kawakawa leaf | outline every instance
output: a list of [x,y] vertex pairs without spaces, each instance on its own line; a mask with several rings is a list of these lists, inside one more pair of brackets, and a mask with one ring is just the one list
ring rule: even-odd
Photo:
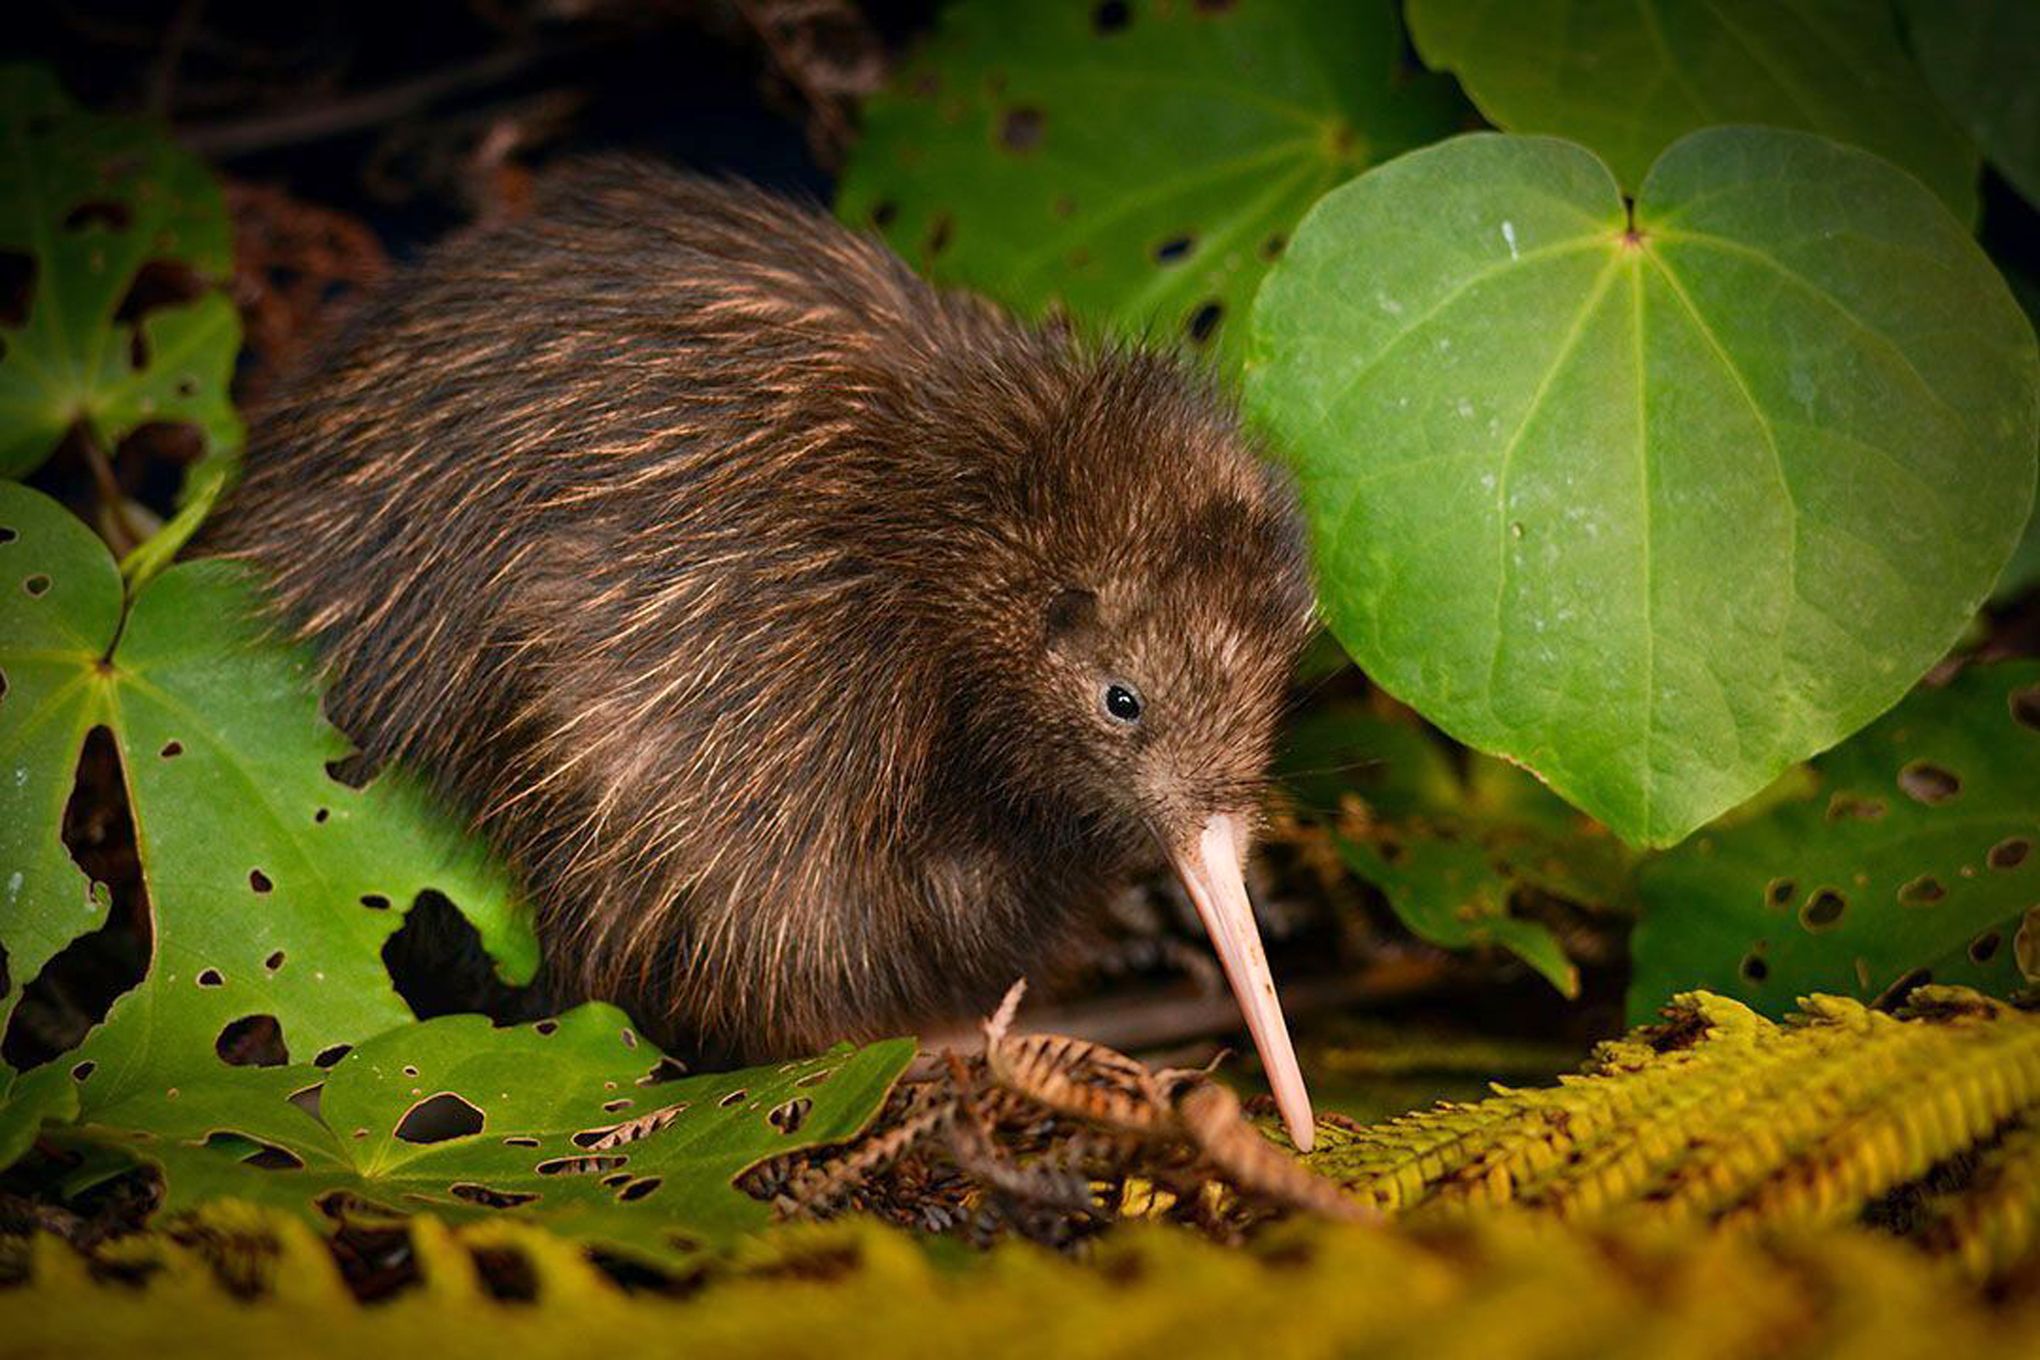
[[1497,944],[1520,957],[1567,997],[1578,995],[1578,973],[1551,932],[1539,923],[1510,914],[1511,878],[1494,867],[1488,850],[1476,840],[1436,831],[1407,838],[1338,837],[1338,851],[1355,874],[1379,886],[1398,917],[1418,936],[1442,947],[1457,949]]
[[463,1219],[516,1211],[540,1217],[550,1230],[668,1262],[769,1221],[770,1206],[734,1188],[733,1177],[765,1157],[850,1136],[862,1129],[916,1049],[911,1040],[894,1040],[769,1067],[665,1081],[666,1061],[614,1007],[589,1003],[554,1020],[496,1029],[482,1016],[452,1016],[397,1027],[353,1049],[326,1070],[304,1064],[278,1069],[231,1068],[216,1061],[171,1092],[144,1089],[87,1117],[97,1122],[64,1135],[116,1142],[164,1170],[170,1212],[226,1196],[284,1208],[321,1224],[342,1205]]
[[[499,1030],[477,1015],[414,1023],[379,957],[406,904],[435,889],[466,912],[507,977],[522,981],[536,966],[535,947],[503,873],[393,772],[357,791],[327,772],[349,747],[319,716],[308,655],[263,633],[252,583],[227,563],[172,566],[145,588],[122,619],[120,583],[104,548],[57,504],[19,485],[0,483],[0,771],[0,865],[10,866],[0,932],[17,983],[104,919],[105,903],[70,860],[61,836],[63,808],[87,732],[109,729],[123,766],[154,935],[150,971],[76,1051],[22,1076],[0,1070],[0,1160],[18,1156],[44,1120],[81,1122],[62,1136],[87,1149],[122,1148],[165,1169],[171,1209],[226,1193],[289,1207],[316,1220],[330,1194],[397,1211],[428,1205],[449,1216],[539,1204],[555,1228],[666,1259],[764,1220],[768,1208],[733,1189],[730,1178],[761,1157],[856,1132],[914,1050],[906,1040],[760,1070],[663,1082],[668,1065],[616,1009],[595,1004],[535,1025]],[[235,1043],[273,1020],[275,1046]]]
[[1645,865],[1639,878],[1644,914],[1633,940],[1632,1018],[1642,1019],[1676,991],[1701,986],[1780,1014],[1810,990],[1871,999],[1922,969],[1941,980],[2006,995],[2023,984],[2013,944],[2027,912],[2040,902],[2040,662],[2022,661],[1970,668],[1943,688],[1922,688],[1871,727],[1816,761],[1807,791],[1754,819],[1708,832]]
[[[2029,515],[2024,533],[2001,574],[1991,598],[1993,606],[2009,603],[2040,586],[2040,500],[2036,500],[2035,508]],[[2007,282],[2031,321],[2040,322],[2040,278],[2009,260],[1999,263]]]
[[1718,128],[1682,140],[1651,171],[1630,214],[1609,170],[1582,148],[1549,139],[1474,134],[1405,157],[1329,194],[1306,219],[1256,301],[1248,409],[1297,466],[1331,627],[1373,678],[1464,743],[1517,760],[1630,841],[1671,843],[1886,710],[1959,634],[2005,564],[2032,501],[2040,423],[2040,361],[2030,324],[1961,225],[1914,180],[1874,157],[1800,132]]
[[864,109],[864,131],[843,177],[837,212],[854,226],[876,226],[905,257],[939,280],[967,284],[1032,317],[1054,305],[1123,333],[1189,338],[1237,366],[1247,311],[1260,280],[1304,210],[1328,188],[1368,165],[1453,131],[1463,108],[1448,79],[1404,71],[1401,29],[1391,0],[1286,0],[1238,5],[1070,0],[967,0],[944,11],[937,34]]
[[1375,885],[1402,923],[1423,939],[1447,949],[1496,944],[1516,954],[1569,996],[1576,990],[1579,976],[1549,929],[1511,910],[1528,891],[1540,891],[1589,908],[1627,908],[1629,855],[1618,842],[1520,770],[1475,752],[1458,769],[1439,742],[1414,724],[1394,721],[1349,705],[1318,710],[1292,726],[1278,770],[1301,815],[1324,825],[1340,857],[1354,875]]
[[104,545],[76,519],[46,498],[11,484],[0,483],[0,950],[4,950],[11,989],[0,995],[1,1032],[28,982],[70,941],[105,924],[106,901],[71,859],[61,836],[63,817],[86,733],[97,719],[96,667],[118,629],[122,610],[120,578]]
[[2040,62],[2040,6],[2029,0],[1900,0],[1911,48],[1935,93],[1975,139],[1985,156],[2030,203],[2040,207]]
[[1555,134],[1582,142],[1607,160],[1626,189],[1636,190],[1655,159],[1681,136],[1712,124],[1757,124],[1815,132],[1883,155],[1921,178],[1966,224],[1976,215],[1977,151],[1902,49],[1888,0],[1709,0],[1705,3],[1659,3],[1655,0],[1410,0],[1407,20],[1426,64],[1455,72],[1485,117],[1506,131]]
[[[240,340],[239,318],[229,298],[215,287],[232,274],[232,233],[219,188],[202,162],[146,122],[82,112],[69,102],[48,72],[31,66],[0,66],[0,259],[14,257],[26,279],[26,304],[20,316],[0,316],[0,477],[32,471],[81,421],[106,453],[144,423],[183,421],[203,437],[204,457],[188,476],[187,486],[203,485],[224,474],[244,435],[227,390]],[[199,295],[170,305],[151,306],[150,289],[137,287],[153,266],[159,287],[182,277],[196,281]]]
[[2040,504],[2035,509],[2017,546],[2002,572],[1992,597],[1993,602],[2012,602],[2040,584]]
[[378,953],[420,892],[438,890],[470,917],[505,977],[522,980],[536,967],[536,947],[505,872],[397,774],[355,790],[327,773],[350,747],[320,716],[309,654],[264,635],[252,582],[230,564],[210,560],[169,569],[144,590],[122,619],[121,584],[103,545],[55,502],[16,484],[0,483],[0,905],[0,937],[14,984],[0,1017],[10,1016],[23,988],[66,944],[105,922],[105,896],[80,873],[62,842],[63,813],[87,733],[103,725],[112,735],[123,768],[153,931],[153,959],[145,982],[121,998],[80,1051],[68,1057],[87,1117],[115,1102],[225,1066],[215,1047],[232,1027],[276,1021],[288,1052],[302,1060],[411,1019]]
[[77,1105],[75,1082],[59,1067],[51,1065],[25,1073],[17,1073],[0,1064],[0,1169],[11,1165],[28,1150],[45,1122],[67,1122],[76,1116]]

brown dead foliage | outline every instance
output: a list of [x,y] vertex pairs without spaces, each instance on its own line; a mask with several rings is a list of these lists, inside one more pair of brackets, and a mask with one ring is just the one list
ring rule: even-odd
[[292,196],[277,187],[230,181],[225,191],[235,230],[234,298],[244,320],[246,344],[241,396],[246,400],[258,394],[262,384],[299,357],[344,315],[350,304],[386,280],[391,266],[378,238],[358,218]]
[[1362,1218],[1366,1212],[1328,1180],[1310,1171],[1248,1121],[1237,1096],[1202,1070],[1154,1069],[1102,1045],[1062,1035],[1012,1033],[1012,1020],[1022,989],[1018,984],[985,1025],[983,1049],[973,1056],[947,1052],[926,1076],[900,1084],[870,1131],[850,1144],[793,1154],[753,1169],[744,1185],[788,1218],[825,1218],[856,1210],[931,1231],[955,1231],[978,1243],[1013,1234],[1060,1247],[1080,1242],[1121,1217],[1163,1218],[1191,1224],[1224,1241],[1237,1240],[1251,1224],[1290,1209],[1344,1219]]

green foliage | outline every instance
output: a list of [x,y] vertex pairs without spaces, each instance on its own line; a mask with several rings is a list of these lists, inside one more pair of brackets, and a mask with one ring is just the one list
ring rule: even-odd
[[1363,168],[1454,130],[1462,107],[1447,79],[1401,73],[1401,29],[1391,0],[1298,0],[1223,7],[1139,2],[1107,7],[1084,0],[968,0],[944,12],[939,33],[865,109],[865,130],[843,177],[837,211],[855,226],[876,225],[902,254],[938,279],[970,285],[1031,316],[1058,302],[1081,318],[1167,339],[1190,332],[1236,365],[1255,288],[1295,222],[1321,193]]
[[1989,263],[1931,194],[1880,160],[1802,133],[1725,129],[1693,134],[1665,155],[1643,185],[1631,218],[1608,169],[1583,149],[1547,139],[1474,135],[1408,156],[1331,193],[1308,217],[1256,301],[1248,409],[1296,461],[1316,546],[1324,606],[1335,633],[1374,679],[1466,743],[1516,759],[1631,841],[1671,843],[1885,710],[1953,641],[1997,578],[2032,503],[2040,374],[2032,330]]
[[70,858],[61,837],[62,817],[87,733],[103,725],[118,749],[141,852],[155,945],[149,982],[120,999],[84,1052],[96,1066],[81,1090],[87,1115],[139,1088],[174,1083],[180,1072],[218,1064],[213,1044],[226,1025],[250,1014],[274,1016],[291,1051],[307,1056],[411,1018],[378,956],[406,906],[431,887],[467,913],[509,977],[529,976],[537,953],[504,874],[452,821],[429,812],[417,789],[393,776],[356,791],[327,772],[350,748],[319,716],[309,654],[261,638],[256,597],[244,575],[220,561],[178,566],[158,577],[125,612],[115,566],[93,535],[54,502],[13,483],[0,487],[0,654],[9,687],[0,704],[0,801],[0,863],[12,866],[5,883],[10,966],[16,978],[29,979],[62,947],[104,923],[107,901]]
[[152,1090],[98,1116],[118,1127],[85,1127],[64,1137],[111,1141],[166,1172],[165,1210],[174,1212],[228,1196],[280,1208],[322,1225],[327,1204],[405,1213],[423,1209],[456,1221],[513,1212],[542,1218],[550,1230],[666,1265],[767,1222],[771,1206],[734,1188],[733,1178],[762,1158],[859,1132],[915,1050],[912,1040],[896,1040],[770,1067],[664,1081],[659,1052],[636,1036],[622,1011],[590,1003],[539,1024],[493,1030],[485,1016],[462,1015],[397,1026],[353,1049],[326,1070],[307,1064],[275,1069],[232,1068],[216,1061],[180,1085],[171,1100]]
[[226,477],[208,476],[187,487],[177,512],[156,532],[132,549],[120,562],[120,573],[130,593],[136,592],[172,563],[211,513],[227,486]]
[[[730,1176],[761,1156],[855,1131],[877,1105],[913,1047],[902,1042],[777,1068],[643,1087],[661,1058],[613,1009],[590,1005],[542,1029],[494,1030],[479,1016],[415,1023],[379,955],[407,906],[431,889],[465,912],[508,980],[528,978],[537,949],[503,870],[397,773],[353,789],[328,773],[349,746],[319,715],[309,654],[263,634],[252,585],[231,565],[214,561],[170,567],[123,609],[120,579],[103,546],[60,506],[21,486],[0,482],[0,771],[0,865],[6,865],[4,939],[13,976],[25,983],[65,946],[105,922],[109,894],[82,874],[62,842],[62,818],[87,733],[104,726],[118,751],[138,843],[154,946],[148,974],[71,1055],[19,1077],[0,1068],[0,1160],[12,1161],[44,1120],[82,1120],[65,1138],[89,1147],[122,1147],[167,1169],[173,1207],[225,1192],[318,1214],[313,1199],[338,1189],[396,1210],[424,1200],[450,1213],[535,1193],[562,1229],[649,1253],[678,1251],[678,1239],[717,1240],[766,1212],[730,1187]],[[461,1095],[489,1121],[472,1137],[415,1146],[396,1132],[410,1106],[445,1089]],[[572,1135],[684,1104],[691,1108],[622,1153],[589,1152]],[[265,1022],[276,1022],[282,1065],[237,1064],[234,1038]],[[631,1185],[605,1185],[594,1164],[565,1170],[560,1157],[627,1156]],[[317,1116],[292,1102],[321,1087]]]
[[1713,0],[1701,5],[1642,0],[1409,0],[1409,24],[1426,63],[1456,73],[1483,114],[1504,131],[1557,134],[1584,143],[1611,164],[1625,189],[1637,191],[1654,161],[1681,136],[1711,124],[1760,124],[1809,131],[1868,149],[1904,167],[1932,187],[1965,223],[1975,216],[1977,153],[1901,48],[1888,0]]
[[1933,90],[1966,128],[1986,157],[2030,203],[2040,207],[2040,62],[2040,7],[2029,0],[1900,0],[1912,49]]
[[1993,602],[2009,602],[2040,586],[2040,503],[2036,503],[2035,511],[2029,519],[2025,530],[2005,568],[1993,593]]
[[[2005,604],[2040,586],[2040,499],[2037,499],[2019,543],[2000,577],[1992,596],[1992,604]],[[2027,271],[2006,263],[2002,268],[2007,282],[2030,320],[2040,324],[2040,283]]]
[[1915,970],[2003,995],[2021,985],[2013,943],[2026,912],[2040,902],[2040,661],[1968,668],[1945,687],[1921,689],[1883,719],[1812,764],[1815,778],[1803,793],[1735,826],[1713,830],[1645,865],[1639,880],[1646,912],[1633,940],[1632,1019],[1644,1018],[1676,991],[1700,985],[1779,1014],[1811,990],[1872,999]]
[[0,250],[27,256],[33,270],[26,318],[18,328],[0,326],[0,476],[20,476],[36,468],[80,422],[104,452],[146,423],[187,422],[200,430],[206,453],[186,479],[191,488],[222,478],[240,447],[243,431],[227,390],[241,338],[239,318],[229,298],[219,290],[127,320],[121,311],[145,266],[176,265],[215,285],[232,274],[232,236],[219,188],[203,163],[146,123],[83,112],[72,105],[45,70],[13,65],[0,74]]
[[[104,924],[107,903],[73,864],[58,833],[85,736],[100,710],[95,669],[118,627],[121,615],[120,583],[110,557],[90,531],[55,504],[12,484],[0,484],[0,673],[6,684],[0,699],[0,863],[6,873],[0,891],[10,976],[25,982],[71,940]],[[0,998],[0,1026],[10,1017],[21,991]]]
[[1474,752],[1460,771],[1444,747],[1413,724],[1384,719],[1354,707],[1333,707],[1297,721],[1283,757],[1285,782],[1306,809],[1326,823],[1339,856],[1354,875],[1376,885],[1405,927],[1432,944],[1455,949],[1495,944],[1516,954],[1569,996],[1577,992],[1578,974],[1547,927],[1511,912],[1526,892],[1540,892],[1589,908],[1623,908],[1628,904],[1628,852],[1523,771]]
[[21,1075],[0,1063],[0,1170],[12,1165],[28,1150],[45,1122],[66,1122],[76,1117],[77,1105],[75,1084],[59,1067],[47,1066]]
[[1339,837],[1339,853],[1355,874],[1379,887],[1398,916],[1418,937],[1444,948],[1460,949],[1499,944],[1525,961],[1568,998],[1578,995],[1578,973],[1546,926],[1509,914],[1511,878],[1494,864],[1486,847],[1475,841],[1436,831],[1412,841]]

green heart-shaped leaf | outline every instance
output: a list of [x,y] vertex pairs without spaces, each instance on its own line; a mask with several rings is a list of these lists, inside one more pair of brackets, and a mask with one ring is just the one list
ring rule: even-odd
[[1248,408],[1297,465],[1333,631],[1375,679],[1467,744],[1520,761],[1628,840],[1670,843],[1882,713],[1950,645],[1998,576],[2031,505],[2040,428],[2040,360],[2029,324],[1966,231],[1917,181],[1872,156],[1797,132],[1721,128],[1684,139],[1651,170],[1629,215],[1611,172],[1583,148],[1548,139],[1474,135],[1405,157],[1329,194],[1305,221],[1257,300]]
[[356,1047],[326,1071],[307,1065],[269,1069],[232,1068],[220,1063],[188,1075],[173,1092],[139,1091],[94,1113],[69,1139],[117,1146],[164,1169],[170,1211],[226,1196],[282,1207],[323,1225],[334,1198],[393,1212],[427,1211],[459,1221],[511,1210],[540,1218],[550,1230],[669,1262],[770,1221],[770,1206],[735,1189],[733,1178],[765,1157],[850,1137],[864,1126],[916,1050],[912,1040],[894,1040],[769,1067],[668,1080],[660,1051],[638,1038],[622,1011],[589,1003],[554,1020],[497,1029],[483,1016],[453,1016],[396,1027]]
[[[392,1210],[476,1216],[529,1205],[558,1230],[666,1261],[766,1220],[769,1208],[732,1187],[732,1177],[763,1157],[855,1133],[881,1102],[914,1046],[903,1040],[765,1069],[668,1081],[662,1057],[614,1008],[591,1004],[555,1021],[500,1030],[478,1015],[415,1023],[386,972],[380,950],[413,899],[430,887],[466,912],[506,978],[528,978],[537,950],[505,873],[394,771],[357,790],[327,771],[350,748],[319,715],[310,654],[275,637],[244,572],[218,560],[170,567],[123,614],[120,580],[104,547],[56,502],[14,483],[0,486],[0,920],[15,1006],[27,981],[69,943],[104,922],[107,895],[71,862],[61,832],[79,753],[94,726],[110,732],[122,767],[153,932],[149,971],[77,1050],[24,1075],[0,1069],[0,1168],[18,1156],[45,1123],[81,1122],[58,1136],[94,1150],[121,1149],[165,1169],[172,1209],[224,1194],[285,1206],[323,1223],[320,1201],[335,1191]],[[248,1017],[270,1017],[286,1050],[281,1066],[236,1065],[225,1036]]]
[[1236,366],[1253,292],[1297,220],[1320,194],[1364,167],[1453,131],[1463,107],[1447,79],[1403,73],[1401,28],[1390,0],[1297,0],[1232,6],[968,0],[945,11],[938,34],[864,110],[865,130],[843,177],[837,211],[850,224],[877,227],[902,254],[937,279],[967,284],[1032,317],[1055,304],[1126,334],[1188,335]]
[[1702,3],[1663,3],[1659,0],[1410,0],[1408,17],[1415,41],[1427,64],[1455,72],[1485,117],[1507,131],[1551,134],[1577,140],[1607,159],[1626,189],[1636,190],[1657,157],[1683,135],[1714,124],[1757,124],[1808,131],[1862,147],[1896,162],[1929,184],[1965,223],[1977,212],[1977,150],[1941,104],[1900,45],[1889,0],[1708,0]]
[[37,467],[81,421],[108,453],[135,428],[156,421],[189,422],[204,438],[205,456],[188,477],[187,486],[203,485],[223,476],[244,435],[227,389],[240,343],[239,318],[226,294],[215,291],[124,320],[121,310],[143,269],[154,262],[179,266],[216,285],[232,275],[232,233],[219,188],[203,163],[145,122],[81,112],[66,99],[50,75],[37,67],[0,67],[0,252],[19,253],[28,263],[28,307],[19,325],[0,324],[0,476],[19,476]]
[[16,986],[0,1010],[4,1022],[30,979],[66,944],[105,922],[105,897],[75,867],[62,840],[63,816],[87,733],[102,725],[112,735],[124,773],[154,934],[151,970],[74,1056],[87,1115],[137,1089],[162,1090],[186,1072],[224,1067],[214,1048],[225,1027],[251,1014],[275,1017],[290,1051],[303,1059],[410,1019],[379,954],[419,892],[440,890],[469,916],[507,977],[529,976],[537,950],[506,874],[398,773],[355,790],[327,773],[350,747],[320,716],[310,654],[270,637],[246,573],[217,560],[174,567],[155,579],[122,618],[121,584],[104,546],[58,504],[20,485],[0,482],[0,867],[0,936]]
[[0,942],[13,988],[0,998],[0,1033],[4,1030],[24,987],[68,942],[105,924],[105,896],[78,870],[62,839],[63,818],[86,735],[100,713],[101,691],[94,671],[118,629],[122,609],[120,577],[105,547],[80,521],[46,498],[12,484],[0,483]]

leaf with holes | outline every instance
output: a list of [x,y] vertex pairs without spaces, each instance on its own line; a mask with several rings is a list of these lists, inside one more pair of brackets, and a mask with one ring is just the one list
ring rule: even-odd
[[1190,338],[1236,368],[1247,310],[1261,277],[1304,210],[1323,192],[1364,167],[1453,131],[1462,107],[1448,80],[1400,71],[1403,39],[1391,0],[1301,0],[1233,6],[969,0],[944,12],[938,34],[865,109],[865,130],[843,177],[837,212],[855,226],[876,226],[905,257],[939,280],[967,284],[1032,317],[1055,305],[1124,333]]
[[1588,910],[1626,910],[1630,904],[1629,851],[1522,771],[1479,753],[1467,753],[1462,771],[1440,743],[1415,725],[1342,705],[1323,708],[1293,724],[1277,771],[1300,816],[1326,825],[1340,860],[1353,875],[1376,886],[1400,921],[1422,939],[1446,949],[1499,946],[1517,955],[1568,996],[1576,993],[1579,975],[1548,928],[1517,911],[1533,894],[1547,895]]
[[669,1063],[612,1006],[590,1004],[538,1024],[494,1029],[484,1016],[452,1016],[393,1029],[352,1050],[326,1071],[304,1066],[251,1074],[215,1063],[210,1074],[195,1074],[172,1099],[145,1092],[99,1113],[107,1125],[66,1134],[116,1144],[165,1169],[166,1208],[174,1211],[225,1195],[290,1209],[320,1224],[331,1222],[322,1205],[350,1204],[404,1213],[424,1209],[457,1221],[517,1210],[541,1217],[550,1230],[667,1262],[768,1222],[770,1206],[734,1188],[735,1176],[766,1157],[851,1137],[866,1125],[915,1051],[912,1040],[894,1040],[766,1068],[664,1080]]
[[[240,340],[239,316],[218,286],[232,274],[232,233],[220,191],[203,163],[147,123],[79,111],[41,68],[0,67],[0,134],[5,180],[0,186],[0,258],[18,262],[9,272],[26,277],[26,307],[0,319],[0,476],[19,476],[37,467],[81,423],[106,454],[142,424],[188,422],[204,436],[204,456],[187,477],[187,487],[202,486],[225,474],[244,435],[227,390]],[[177,300],[158,306],[159,292]]]
[[1408,19],[1416,45],[1426,64],[1456,73],[1485,117],[1505,131],[1554,134],[1582,142],[1607,160],[1626,189],[1637,190],[1656,158],[1683,135],[1714,124],[1757,124],[1813,132],[1869,150],[1898,163],[1930,186],[1966,224],[1977,213],[1977,150],[1939,101],[1900,45],[1891,10],[1882,0],[1713,0],[1701,5],[1636,0],[1409,0]]
[[1549,139],[1476,134],[1407,156],[1329,194],[1305,221],[1257,300],[1247,407],[1297,466],[1330,625],[1371,677],[1464,743],[1517,760],[1629,841],[1670,844],[1883,712],[1952,644],[1993,584],[2027,518],[2040,439],[2040,359],[2030,325],[1964,228],[1919,183],[1875,157],[1799,132],[1721,128],[1684,139],[1652,169],[1629,216],[1610,171],[1583,148]]
[[146,981],[116,1001],[104,1024],[62,1062],[79,1073],[81,1106],[88,1118],[141,1092],[155,1093],[222,1067],[222,1046],[266,1060],[277,1047],[304,1057],[365,1038],[411,1018],[378,953],[410,905],[431,888],[465,911],[506,977],[526,978],[536,966],[536,947],[505,874],[398,774],[352,789],[327,772],[350,748],[320,716],[309,654],[264,636],[254,589],[241,571],[214,560],[171,568],[146,587],[122,619],[120,581],[104,548],[58,504],[20,485],[0,483],[0,770],[0,866],[7,866],[0,935],[16,985],[0,1018],[12,1015],[28,982],[69,944],[105,922],[107,900],[72,863],[62,838],[64,808],[88,733],[103,726],[119,754],[154,944]]
[[1874,725],[1813,763],[1814,785],[1761,817],[1707,833],[1644,866],[1639,883],[1645,911],[1633,941],[1632,1018],[1645,1019],[1674,993],[1700,987],[1732,995],[1777,1015],[1812,990],[1871,999],[1915,972],[2005,995],[2022,983],[2013,941],[2027,912],[2040,902],[2040,661],[1969,668],[1944,688],[1922,688]]
[[121,581],[104,545],[73,516],[38,494],[0,483],[0,943],[11,988],[0,994],[0,1032],[4,1032],[25,986],[71,941],[106,924],[107,897],[76,867],[62,839],[64,816],[85,738],[102,711],[95,669],[120,626]]
[[2040,84],[2034,77],[2040,69],[2040,6],[2029,0],[1900,0],[1912,51],[1932,88],[1974,138],[1985,156],[2030,203],[2040,207]]

